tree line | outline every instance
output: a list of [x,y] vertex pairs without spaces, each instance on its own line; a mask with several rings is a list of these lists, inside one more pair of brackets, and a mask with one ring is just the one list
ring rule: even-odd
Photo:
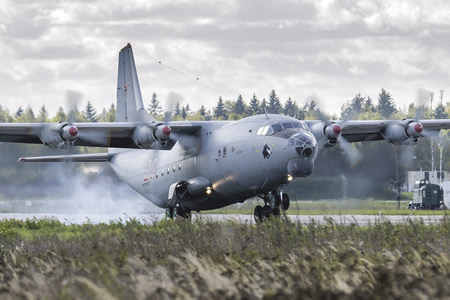
[[[300,105],[290,97],[285,102],[281,101],[275,90],[271,90],[267,98],[260,99],[255,94],[246,102],[241,94],[234,100],[225,100],[220,96],[213,107],[207,108],[203,105],[197,110],[193,110],[190,105],[177,102],[174,108],[163,108],[156,93],[153,93],[150,102],[147,106],[148,112],[158,120],[163,120],[166,111],[170,111],[172,115],[172,120],[238,120],[249,116],[266,113],[273,114],[284,114],[302,120],[318,120],[331,119],[348,120],[359,119],[364,120],[416,118],[420,112],[420,118],[448,118],[450,111],[450,107],[448,103],[444,105],[438,105],[432,110],[427,106],[422,106],[412,103],[402,108],[397,106],[391,94],[382,88],[376,101],[372,100],[370,96],[364,96],[358,93],[351,99],[345,102],[341,107],[339,114],[327,114],[321,106],[321,100],[315,95],[310,96],[304,105]],[[32,123],[37,122],[55,122],[68,121],[70,114],[76,122],[114,122],[116,117],[116,108],[113,103],[107,109],[103,108],[99,114],[89,100],[82,110],[75,106],[67,110],[60,106],[54,116],[50,116],[44,104],[36,114],[30,106],[25,108],[21,106],[12,112],[0,104],[0,122]]]

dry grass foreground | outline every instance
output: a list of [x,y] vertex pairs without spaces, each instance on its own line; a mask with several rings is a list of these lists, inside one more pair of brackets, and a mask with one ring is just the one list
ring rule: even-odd
[[20,221],[12,220],[0,222],[0,299],[284,299],[288,298],[311,299],[405,299],[450,298],[450,218],[445,217],[440,225],[424,225],[421,221],[407,224],[376,223],[369,226],[340,226],[330,222],[326,225],[294,223],[285,219],[275,220],[259,226],[229,222],[222,223],[199,220],[192,223],[181,221],[164,221],[153,224],[142,224],[132,219],[108,224],[65,225],[54,219]]

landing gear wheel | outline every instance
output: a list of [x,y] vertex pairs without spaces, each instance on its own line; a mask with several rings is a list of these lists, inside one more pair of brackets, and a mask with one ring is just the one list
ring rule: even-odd
[[181,207],[176,207],[176,215],[184,219],[186,218],[186,211]]
[[269,219],[273,214],[272,207],[269,205],[265,205],[263,208],[264,215],[266,219]]
[[174,208],[172,207],[170,207],[166,209],[166,219],[174,220],[172,219],[175,217],[174,212]]
[[260,223],[264,222],[265,218],[265,216],[263,208],[261,205],[257,205],[254,210],[254,219],[256,223]]
[[288,194],[284,193],[283,193],[282,197],[281,206],[284,211],[288,210],[290,205],[290,200]]
[[280,216],[280,208],[278,207],[274,207],[272,210],[273,215],[276,216]]

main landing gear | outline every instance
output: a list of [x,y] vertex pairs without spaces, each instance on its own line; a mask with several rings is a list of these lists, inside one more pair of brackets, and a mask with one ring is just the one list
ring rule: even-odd
[[168,207],[166,210],[166,219],[170,219],[170,220],[179,218],[189,220],[191,220],[192,214],[191,209],[187,207],[183,207],[179,206],[177,207]]
[[280,216],[280,209],[284,210],[284,211],[288,210],[290,205],[290,201],[289,196],[285,193],[270,192],[261,197],[265,201],[265,206],[257,205],[254,210],[254,218],[256,223],[261,223],[273,216],[277,217]]

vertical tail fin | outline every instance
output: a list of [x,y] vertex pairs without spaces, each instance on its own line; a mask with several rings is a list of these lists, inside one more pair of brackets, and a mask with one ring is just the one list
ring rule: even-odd
[[144,107],[138,78],[132,48],[129,43],[123,48],[122,48],[119,54],[118,76],[117,85],[117,105],[116,122],[153,122],[156,120],[147,113]]

